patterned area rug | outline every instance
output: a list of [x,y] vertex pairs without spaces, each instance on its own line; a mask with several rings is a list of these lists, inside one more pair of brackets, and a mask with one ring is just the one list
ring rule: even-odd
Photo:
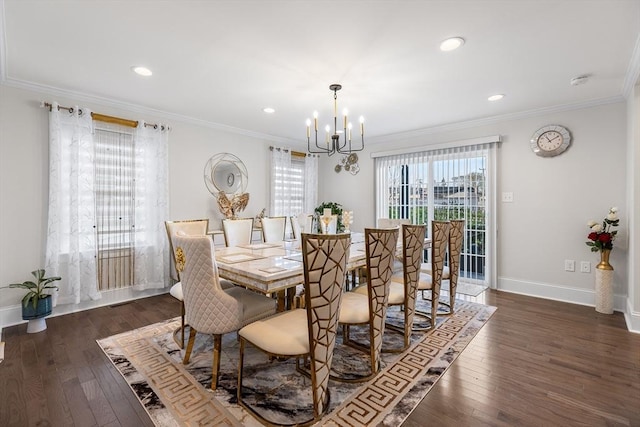
[[[238,405],[236,397],[237,383],[238,342],[235,334],[227,334],[223,337],[219,387],[214,393],[210,389],[211,382],[212,338],[201,334],[197,335],[190,363],[184,366],[181,361],[183,353],[173,341],[172,333],[180,323],[178,318],[99,340],[100,346],[129,384],[157,426],[204,425],[234,425],[261,426],[260,422]],[[338,426],[370,425],[399,426],[493,314],[496,308],[466,301],[457,301],[454,316],[438,317],[438,326],[433,332],[414,332],[410,348],[401,354],[383,353],[381,372],[369,382],[355,384],[330,381],[330,410],[317,425]],[[295,423],[309,418],[312,410],[310,379],[296,372],[294,360],[271,360],[264,354],[249,345],[245,352],[245,369],[243,385],[243,396],[246,402],[267,418],[279,423]],[[368,355],[343,344],[339,333],[333,361],[334,374],[356,376],[366,373],[369,363]],[[402,336],[386,328],[384,348],[398,347]],[[366,344],[367,329],[352,328],[352,338]],[[397,308],[389,308],[388,323],[396,323],[401,314]],[[426,309],[427,302],[418,299],[418,309]]]

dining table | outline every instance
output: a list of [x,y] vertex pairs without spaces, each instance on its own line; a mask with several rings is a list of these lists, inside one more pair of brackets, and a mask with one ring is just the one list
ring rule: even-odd
[[[291,307],[296,285],[304,284],[304,273],[301,246],[299,240],[286,240],[278,242],[265,242],[253,243],[231,247],[215,247],[215,256],[219,276],[246,288],[265,294],[276,294],[278,303],[278,312]],[[351,244],[346,268],[347,272],[355,272],[358,268],[366,266],[366,251],[364,239],[364,233],[351,232]],[[431,239],[425,239],[425,249],[429,244]],[[399,245],[400,255],[403,248]]]

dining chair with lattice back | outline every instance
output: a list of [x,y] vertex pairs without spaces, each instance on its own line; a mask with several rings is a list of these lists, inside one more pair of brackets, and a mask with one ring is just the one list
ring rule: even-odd
[[251,244],[252,239],[254,218],[245,218],[231,219],[227,218],[222,220],[222,224],[225,243],[226,247],[232,247]]
[[[304,372],[299,361],[308,359],[309,373],[311,378],[313,415],[310,419],[297,422],[294,425],[308,425],[318,421],[328,408],[330,395],[328,387],[338,324],[338,316],[350,246],[350,238],[349,234],[335,235],[323,235],[302,233],[302,255],[304,270],[305,308],[290,310],[245,326],[238,333],[240,341],[240,350],[237,395],[238,403],[267,425],[279,425],[274,421],[269,420],[260,411],[247,403],[243,396],[244,362],[245,347],[250,344],[270,356],[276,358],[296,358],[297,371]],[[296,412],[304,410],[300,407]]]
[[[435,328],[438,311],[440,294],[444,264],[449,240],[449,229],[450,225],[449,221],[437,221],[433,220],[431,224],[432,233],[431,274],[420,272],[417,290],[422,294],[422,298],[425,299],[424,294],[426,291],[431,293],[430,297],[431,303],[431,311],[429,312],[415,309],[415,314],[421,315],[429,320],[429,326],[425,328],[419,328],[414,326],[413,330],[430,330]],[[402,283],[404,277],[396,274],[391,280]]]
[[402,227],[402,246],[403,244],[402,256],[403,274],[401,282],[396,276],[393,277],[390,285],[388,306],[400,306],[403,317],[402,326],[386,323],[389,330],[399,332],[403,334],[403,346],[398,348],[383,348],[382,352],[401,352],[407,349],[411,342],[411,335],[413,328],[413,322],[415,311],[420,269],[423,257],[426,225],[408,225],[404,224]]
[[275,242],[280,242],[285,239],[286,221],[286,216],[280,216],[276,217],[265,217],[261,219],[262,225],[262,233],[264,243]]
[[186,320],[190,327],[189,337],[183,360],[183,364],[188,364],[194,345],[195,338],[197,333],[209,334],[213,336],[212,387],[213,391],[217,388],[220,368],[220,354],[223,334],[233,332],[252,322],[273,315],[276,311],[276,300],[237,286],[229,289],[222,289],[215,260],[213,241],[209,236],[189,236],[183,233],[179,233],[174,237],[176,249],[176,265],[181,274],[183,288]]
[[450,224],[448,242],[448,265],[449,275],[447,279],[449,282],[449,302],[440,301],[440,303],[446,307],[440,314],[453,314],[457,288],[457,286],[460,273],[460,258],[464,240],[465,220],[463,219],[459,219],[457,220],[450,220]]
[[[345,382],[361,382],[366,381],[376,375],[380,367],[380,355],[385,325],[390,283],[393,272],[393,267],[399,230],[395,228],[389,229],[365,229],[365,243],[367,272],[366,284],[362,284],[350,292],[345,292],[342,298],[339,321],[343,328],[343,344],[351,346],[369,353],[370,361],[370,368],[368,373],[355,375],[353,372],[348,375],[336,373],[332,374],[332,379]],[[355,325],[368,325],[369,339],[368,347],[350,339],[350,327]]]

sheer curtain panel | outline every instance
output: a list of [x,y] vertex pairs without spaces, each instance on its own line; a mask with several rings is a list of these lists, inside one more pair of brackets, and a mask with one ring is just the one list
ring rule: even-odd
[[166,242],[166,233],[164,222],[168,217],[168,129],[164,126],[146,126],[141,121],[135,134],[135,156],[136,162],[135,175],[136,179],[135,192],[135,240],[134,263],[134,290],[140,290],[164,287],[169,276],[169,254]]
[[304,183],[304,196],[303,213],[313,213],[318,203],[318,162],[319,156],[312,154],[307,154],[305,158]]
[[271,165],[270,176],[270,203],[269,216],[283,216],[291,215],[291,204],[292,200],[291,195],[292,186],[291,173],[292,166],[291,161],[291,155],[290,150],[273,147],[270,152],[270,161]]
[[56,283],[59,287],[57,303],[78,303],[82,300],[91,299],[99,299],[101,295],[97,288],[95,216],[95,196],[93,163],[94,149],[92,135],[92,120],[90,111],[85,108],[74,107],[72,112],[63,109],[59,111],[57,103],[53,103],[49,117],[49,200],[48,223],[45,264],[48,276],[61,276],[62,280]]

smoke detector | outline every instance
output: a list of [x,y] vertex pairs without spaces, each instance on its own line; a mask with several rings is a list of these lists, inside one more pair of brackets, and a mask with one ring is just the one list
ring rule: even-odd
[[585,83],[588,81],[589,75],[580,75],[582,76],[578,76],[571,79],[570,82],[571,85],[574,86],[580,85]]

